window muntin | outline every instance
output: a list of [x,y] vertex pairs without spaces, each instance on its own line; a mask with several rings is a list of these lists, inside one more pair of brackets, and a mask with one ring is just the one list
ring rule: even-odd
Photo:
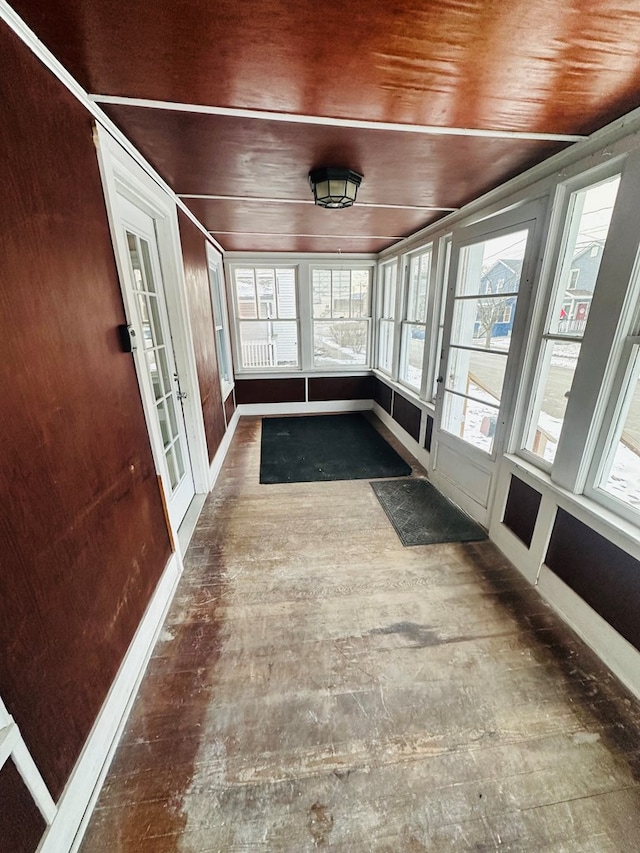
[[380,315],[378,325],[378,368],[391,375],[393,369],[397,284],[397,263],[394,259],[393,263],[387,264],[381,267],[380,284],[381,291],[380,298]]
[[233,270],[234,296],[237,321],[240,365],[242,369],[261,369],[299,366],[296,284],[296,270],[292,268],[248,267],[238,267]]
[[525,253],[529,232],[525,229],[504,236],[491,238],[461,248],[454,299],[447,372],[444,382],[442,429],[487,453],[493,452],[493,441],[498,420]]
[[562,249],[550,304],[550,311],[542,338],[532,409],[528,421],[525,448],[540,460],[550,465],[554,462],[568,399],[580,354],[580,344],[584,334],[621,176],[616,176],[575,192],[570,195]]
[[432,260],[432,246],[429,246],[426,250],[409,258],[408,279],[403,320],[401,330],[401,347],[399,377],[400,381],[419,392],[421,388],[424,367],[425,342],[427,335],[427,323],[429,303],[429,292]]
[[363,367],[369,364],[369,346],[371,315],[371,268],[359,269],[345,269],[317,268],[312,270],[311,277],[313,328],[313,364],[317,367],[331,367],[351,365]]

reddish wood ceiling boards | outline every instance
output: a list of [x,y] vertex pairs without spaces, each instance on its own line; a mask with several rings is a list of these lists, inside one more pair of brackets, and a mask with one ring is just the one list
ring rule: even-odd
[[[327,162],[347,164],[365,175],[353,210],[331,211],[317,209],[312,205],[264,205],[254,202],[187,200],[188,205],[226,249],[267,250],[283,240],[265,240],[265,235],[291,235],[291,248],[297,235],[371,236],[370,243],[351,240],[340,244],[343,251],[378,251],[445,214],[438,211],[366,207],[367,203],[457,208],[517,172],[563,147],[561,143],[494,138],[430,136],[420,134],[366,129],[349,129],[205,115],[125,106],[108,106],[105,110],[178,193],[302,200],[313,200],[307,177],[310,169]],[[246,232],[244,239],[223,232]],[[328,251],[336,250],[335,240]]]
[[78,80],[91,92],[182,102],[395,122],[558,132],[588,132],[638,104],[640,17],[636,0],[443,0],[439,2],[391,3],[381,0],[299,0],[255,0],[251,2],[195,0],[133,3],[122,0],[15,0],[14,7]]
[[[316,165],[345,165],[365,173],[359,202],[457,207],[549,156],[563,143],[480,137],[440,136],[336,126],[337,120],[550,134],[588,134],[640,104],[640,17],[636,0],[419,0],[415,3],[393,3],[382,0],[299,0],[254,0],[250,2],[193,0],[130,3],[122,0],[15,0],[14,6],[41,39],[91,94],[322,118],[327,124],[282,123],[259,119],[206,116],[135,107],[112,107],[108,112],[178,193],[308,199],[307,172]],[[238,209],[206,222],[226,249],[328,251],[321,221],[302,228],[297,211],[270,211],[257,218]],[[440,213],[413,217],[387,211],[383,219],[362,223],[371,239],[366,245],[349,243],[348,250],[377,251],[394,242],[379,237],[406,234],[432,222]],[[323,239],[295,236],[315,232]]]

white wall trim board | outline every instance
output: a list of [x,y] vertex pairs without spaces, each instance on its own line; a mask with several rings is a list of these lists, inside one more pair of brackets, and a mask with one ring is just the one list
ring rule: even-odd
[[539,575],[538,589],[543,597],[563,619],[585,642],[636,697],[640,698],[640,652],[619,634],[580,597],[544,564]]
[[245,416],[262,416],[277,415],[282,416],[312,414],[329,414],[345,412],[367,411],[373,408],[373,400],[348,400],[276,403],[239,404],[236,410],[240,417]]
[[128,715],[182,571],[180,556],[174,553],[167,564],[104,703],[59,801],[57,814],[45,833],[37,849],[37,853],[57,853],[78,849]]
[[225,433],[210,465],[209,476],[210,492],[214,488],[227,454],[240,417],[238,411],[237,407],[233,415],[228,424]]
[[588,139],[585,135],[472,128],[408,124],[279,112],[253,109],[227,107],[98,94],[92,94],[88,96],[95,102],[117,105],[134,106],[151,109],[164,110],[267,121],[357,129],[382,130],[426,135],[516,139],[524,139],[538,141],[563,141],[574,142]]

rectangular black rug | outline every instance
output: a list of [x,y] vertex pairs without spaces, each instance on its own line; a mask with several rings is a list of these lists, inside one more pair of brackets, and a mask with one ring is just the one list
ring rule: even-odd
[[410,475],[411,468],[360,412],[347,414],[268,418],[262,420],[260,483],[265,484],[397,477]]
[[410,479],[394,482],[375,482],[370,484],[404,546],[466,541],[479,541],[487,538],[486,531],[474,520],[444,496],[429,481],[422,479]]

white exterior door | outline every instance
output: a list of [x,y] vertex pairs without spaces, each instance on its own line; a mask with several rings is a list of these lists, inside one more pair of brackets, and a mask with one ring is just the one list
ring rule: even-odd
[[186,395],[182,393],[176,366],[154,221],[152,217],[122,196],[118,194],[118,213],[128,253],[126,282],[128,313],[134,327],[137,346],[134,356],[157,466],[162,476],[168,512],[174,529],[178,528],[195,494],[194,481],[185,425],[182,401]]
[[539,238],[540,206],[531,206],[463,229],[453,243],[445,319],[443,354],[439,370],[434,439],[435,449],[432,478],[465,509],[482,523],[488,522],[496,462],[504,450],[513,413],[517,370],[521,359],[522,339],[533,280],[532,261]]

